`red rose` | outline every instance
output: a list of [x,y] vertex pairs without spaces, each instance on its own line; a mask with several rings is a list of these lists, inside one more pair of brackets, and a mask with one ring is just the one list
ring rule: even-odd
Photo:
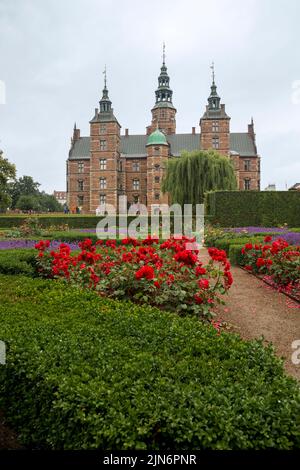
[[199,280],[198,284],[201,289],[205,289],[204,290],[209,288],[209,280],[207,279],[202,279],[200,280]]
[[264,242],[270,242],[272,240],[272,236],[268,235],[264,238]]
[[142,266],[135,274],[136,279],[146,278],[148,280],[152,280],[154,277],[154,271],[153,267],[146,265],[144,266]]

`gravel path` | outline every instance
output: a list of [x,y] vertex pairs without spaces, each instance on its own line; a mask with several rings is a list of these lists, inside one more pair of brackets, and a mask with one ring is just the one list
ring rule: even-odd
[[[227,323],[230,331],[238,332],[242,338],[247,339],[258,338],[263,336],[267,343],[273,343],[277,355],[284,358],[284,365],[287,372],[300,380],[300,364],[294,366],[291,356],[295,350],[291,348],[293,341],[300,340],[300,304],[291,300],[291,299],[283,294],[279,293],[254,276],[237,267],[232,267],[232,271],[234,282],[228,294],[225,299],[227,305],[218,307],[216,312],[219,319]],[[204,249],[200,254],[200,258],[204,263],[207,258],[207,253]]]

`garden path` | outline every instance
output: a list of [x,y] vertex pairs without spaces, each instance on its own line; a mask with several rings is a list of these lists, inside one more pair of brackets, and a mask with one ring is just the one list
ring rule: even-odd
[[[232,271],[234,282],[230,290],[228,295],[225,299],[227,305],[217,307],[216,312],[218,319],[228,324],[226,327],[231,331],[239,333],[242,338],[249,339],[264,337],[266,343],[273,343],[277,355],[284,358],[284,365],[287,372],[300,380],[300,364],[296,365],[292,363],[292,355],[295,350],[291,348],[293,341],[300,340],[300,304],[291,300],[291,299],[283,294],[279,293],[254,276],[237,267],[232,267]],[[202,249],[200,253],[200,258],[204,263],[208,256],[206,249]]]

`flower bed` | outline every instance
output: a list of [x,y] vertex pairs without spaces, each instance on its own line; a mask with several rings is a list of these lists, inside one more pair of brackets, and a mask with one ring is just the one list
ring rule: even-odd
[[71,256],[69,246],[61,243],[57,250],[51,250],[49,241],[41,241],[37,244],[39,272],[42,276],[64,278],[70,283],[81,287],[95,290],[102,296],[120,299],[129,299],[139,303],[152,305],[164,310],[175,311],[180,314],[194,314],[203,319],[211,318],[214,305],[223,302],[222,296],[227,292],[233,281],[225,251],[214,248],[209,249],[210,260],[204,267],[198,257],[198,251],[187,250],[187,244],[194,241],[186,238],[178,239],[170,239],[161,243],[156,239],[148,238],[144,240],[123,239],[121,245],[117,245],[116,240],[98,241],[94,244],[88,239],[80,243],[81,252],[75,256]]
[[274,242],[272,236],[266,236],[264,240],[264,244],[260,244],[246,243],[241,252],[240,264],[248,271],[260,275],[269,284],[281,291],[288,294],[300,302],[300,246],[290,246],[288,242],[282,238],[278,238]]

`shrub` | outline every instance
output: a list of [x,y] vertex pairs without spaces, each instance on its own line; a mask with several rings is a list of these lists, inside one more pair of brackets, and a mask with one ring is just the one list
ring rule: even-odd
[[34,249],[13,249],[11,250],[0,250],[0,273],[5,274],[22,274],[30,276],[36,276],[36,254]]
[[232,244],[229,248],[229,252],[228,256],[230,261],[233,265],[242,265],[243,261],[243,258],[242,249],[244,246],[245,245],[241,245]]
[[261,226],[272,227],[287,224],[292,227],[300,227],[300,213],[299,209],[300,203],[300,192],[294,191],[218,191],[207,193],[205,199],[206,211],[211,217],[212,222],[224,227]]
[[270,347],[265,348],[260,341],[243,342],[238,336],[224,332],[219,335],[212,327],[202,324],[194,318],[183,318],[145,306],[141,307],[131,303],[99,298],[95,293],[65,286],[58,282],[20,277],[1,277],[1,339],[7,343],[7,365],[0,367],[0,406],[6,409],[6,417],[19,433],[24,444],[54,449],[147,449],[151,450],[182,449],[291,449],[300,447],[300,397],[298,384],[284,374],[281,362],[274,356]]

